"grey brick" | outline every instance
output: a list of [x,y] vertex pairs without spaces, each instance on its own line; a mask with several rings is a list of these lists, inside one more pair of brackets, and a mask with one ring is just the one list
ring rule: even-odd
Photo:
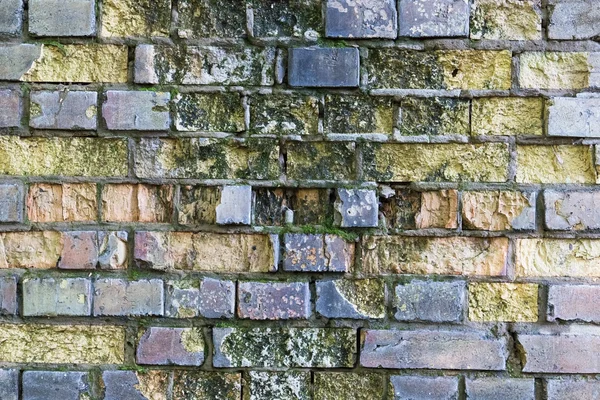
[[307,234],[284,234],[284,247],[285,251],[283,265],[284,271],[296,271],[317,272],[321,271],[338,272],[344,272],[348,271],[352,263],[354,252],[354,245],[335,235]]
[[[152,393],[144,393],[146,388],[140,378],[146,374],[141,372],[127,371],[102,371],[102,379],[105,390],[103,400],[148,400],[148,395],[154,395],[158,398],[166,399],[166,388],[163,393],[159,383],[158,387],[154,387]],[[151,371],[148,374],[148,381],[153,382],[152,378],[158,377],[158,382],[162,380],[160,375],[149,375],[153,373],[160,374],[158,371]]]
[[506,339],[493,337],[484,332],[470,331],[416,330],[411,331],[403,330],[367,330],[362,333],[362,349],[360,359],[360,365],[370,368],[422,369],[504,370],[506,361]]
[[399,25],[399,36],[418,37],[455,37],[468,36],[469,32],[469,5],[467,0],[400,0],[399,7],[399,14],[400,18]]
[[548,35],[550,39],[562,39],[566,40],[585,39],[590,39],[600,35],[600,9],[596,0],[549,0],[549,16]]
[[30,69],[34,61],[38,59],[41,55],[41,45],[29,44],[7,44],[5,45],[0,45],[0,80],[19,81],[24,74]]
[[238,306],[237,310],[239,318],[245,318],[259,320],[300,319],[305,319],[309,317],[311,313],[310,290],[307,282],[239,282],[238,287]]
[[569,321],[579,320],[587,322],[600,322],[600,310],[597,305],[597,302],[600,297],[600,286],[592,285],[550,285],[548,295],[548,321],[554,321],[556,320]]
[[23,186],[20,184],[0,184],[0,223],[9,222],[22,222],[23,218]]
[[128,281],[121,279],[100,279],[95,281],[94,286],[94,299],[93,314],[96,316],[102,315],[111,316],[142,316],[146,315],[150,316],[155,315],[159,316],[163,315],[164,301],[163,281],[158,279],[132,281]]
[[103,104],[102,109],[102,113],[108,129],[113,130],[148,130],[153,131],[168,130],[170,126],[169,104],[170,98],[170,93],[149,91],[123,91],[111,90],[106,92],[106,100]]
[[566,378],[562,379],[547,379],[547,399],[551,400],[596,399],[600,399],[600,381],[595,379],[577,379]]
[[516,400],[535,400],[535,383],[533,378],[529,379],[512,379],[504,378],[488,378],[466,379],[466,390],[468,399],[485,400],[503,400],[507,399]]
[[90,398],[90,393],[87,373],[83,372],[65,372],[43,371],[24,371],[22,379],[23,400],[79,400],[86,397]]
[[327,0],[326,17],[326,36],[330,37],[345,38],[382,38],[395,39],[397,35],[397,20],[396,1],[392,0],[360,0],[356,1],[340,0]]
[[310,372],[306,371],[274,372],[266,372],[250,371],[248,374],[249,381],[248,392],[243,400],[271,400],[280,399],[311,400],[310,392],[311,378]]
[[96,31],[95,22],[95,0],[29,0],[29,32],[34,35],[39,36],[90,36],[94,35]]
[[238,224],[243,225],[251,225],[252,194],[252,186],[223,186],[221,193],[221,200],[216,209],[216,220],[217,224],[222,225]]
[[5,400],[19,400],[19,371],[10,369],[0,369],[0,399]]
[[460,322],[463,318],[466,288],[466,284],[462,281],[448,282],[437,282],[413,280],[409,283],[396,286],[394,303],[396,312],[395,317],[397,320],[404,321],[416,320],[438,322]]
[[[21,95],[20,91],[7,89],[5,90],[0,90],[0,128],[11,127],[16,127],[20,126],[22,113],[21,110]],[[0,3],[0,8],[1,10],[2,3]]]
[[23,279],[23,316],[88,316],[91,312],[91,280],[83,278],[67,278],[63,279],[45,278]]
[[121,269],[125,267],[128,255],[127,245],[128,239],[128,233],[124,231],[103,232],[98,232],[98,243],[99,247],[98,252],[98,266],[102,269]]
[[547,135],[552,136],[581,137],[600,137],[600,95],[585,95],[587,96],[579,95],[576,97],[567,98],[555,97],[549,101],[548,112],[548,124]]
[[378,227],[378,198],[375,190],[361,189],[337,189],[337,199],[334,206],[336,212],[335,216],[336,224],[342,227]]
[[196,328],[173,328],[151,327],[144,334],[140,339],[136,353],[136,361],[138,364],[199,366],[204,362],[204,345],[203,334],[201,330]]
[[359,83],[359,56],[358,49],[354,48],[293,48],[289,50],[288,79],[290,86],[325,87],[358,87]]
[[458,400],[458,378],[454,377],[408,376],[391,376],[390,379],[393,389],[394,400]]
[[88,91],[37,91],[31,93],[30,118],[30,126],[34,128],[45,129],[68,129],[91,130],[96,129],[97,123],[97,93]]
[[0,3],[0,34],[15,35],[20,33],[22,25],[23,7],[23,0],[2,0]]
[[318,281],[316,284],[317,295],[316,310],[319,314],[328,318],[374,319],[379,319],[385,317],[385,284],[382,280],[372,279],[362,279],[358,280],[340,279],[341,280],[323,281]]
[[0,278],[0,315],[16,315],[18,306],[17,295],[17,278],[13,276],[5,276]]
[[561,192],[550,190],[544,190],[545,216],[545,221],[546,227],[550,230],[575,230],[600,229],[600,210],[597,206],[600,202],[600,191],[593,191],[589,192],[577,191]]
[[200,316],[207,318],[232,318],[234,313],[235,303],[235,283],[231,281],[208,278],[204,278],[200,282],[194,281],[171,281],[167,282],[167,287],[165,311],[165,316],[176,318],[190,318]]

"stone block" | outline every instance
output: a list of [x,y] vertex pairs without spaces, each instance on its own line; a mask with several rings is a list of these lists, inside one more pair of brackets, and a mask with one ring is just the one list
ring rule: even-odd
[[443,322],[461,322],[463,318],[465,305],[466,291],[465,281],[442,282],[424,281],[414,280],[409,283],[397,285],[395,289],[394,305],[396,310],[395,315],[395,319],[402,321],[420,321]]
[[237,312],[239,317],[256,320],[276,320],[299,319],[308,319],[311,314],[311,305],[309,284],[304,282],[238,282],[238,293]]
[[22,381],[22,396],[23,400],[79,400],[91,396],[90,386],[88,380],[88,374],[85,372],[71,372],[37,371],[24,371]]
[[252,216],[252,186],[224,186],[221,191],[221,200],[216,209],[216,223],[220,225],[230,225],[234,224],[245,225],[250,225]]
[[127,281],[120,279],[113,278],[111,279],[99,279],[94,282],[94,287],[93,316],[162,316],[164,312],[164,300],[163,281],[158,279],[131,281]]
[[358,280],[340,279],[341,280],[319,281],[316,282],[317,295],[316,308],[317,313],[327,318],[372,319],[380,319],[385,317],[385,299],[386,291],[384,281],[375,279],[362,279]]
[[372,38],[380,38],[395,39],[397,35],[397,19],[396,2],[393,0],[361,0],[357,1],[339,0],[328,0],[326,3],[326,36],[337,38],[349,38],[353,39]]
[[437,0],[433,1],[419,0],[400,0],[399,7],[400,23],[399,21],[400,31],[399,36],[418,37],[464,37],[468,36],[469,30],[469,3],[465,0]]
[[[22,98],[21,93],[17,90],[4,89],[0,91],[0,128],[4,128],[19,127],[21,123],[22,109]],[[1,8],[4,3],[0,5]]]
[[342,227],[356,227],[361,228],[374,227],[378,227],[378,199],[375,190],[359,189],[337,189],[337,198],[334,206],[335,214],[335,220],[336,224]]
[[82,130],[95,130],[97,126],[97,93],[89,91],[66,91],[35,91],[30,93],[30,117],[29,126],[38,129]]
[[66,37],[77,36],[94,36],[96,32],[96,5],[95,0],[31,0],[28,2],[29,18],[29,33],[35,36],[49,36],[53,37],[62,36]]
[[202,330],[195,328],[178,328],[150,327],[141,337],[138,344],[136,354],[136,360],[137,364],[156,365],[200,366],[204,362],[205,345]]
[[289,49],[288,82],[292,87],[358,87],[359,83],[359,53],[357,48],[293,48]]
[[23,186],[20,184],[14,183],[16,184],[7,183],[9,184],[0,184],[0,223],[18,222],[22,222],[23,218]]
[[108,130],[140,130],[144,131],[148,130],[153,131],[168,130],[170,126],[169,106],[170,98],[170,93],[147,91],[124,91],[110,90],[106,92],[106,100],[103,104],[102,109],[102,114],[107,126]]
[[84,278],[65,278],[61,279],[49,278],[37,278],[31,279],[25,278],[23,282],[23,316],[87,316],[91,315],[91,280]]

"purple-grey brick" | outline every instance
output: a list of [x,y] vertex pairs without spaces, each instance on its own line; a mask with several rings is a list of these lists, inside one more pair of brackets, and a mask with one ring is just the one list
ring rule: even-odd
[[0,184],[0,223],[11,222],[22,222],[23,216],[23,186],[20,184]]
[[397,21],[396,0],[363,0],[359,1],[337,0],[328,0],[326,3],[326,36],[338,38],[380,38],[395,39],[397,35]]
[[393,389],[394,400],[458,400],[458,378],[456,377],[403,376],[391,376],[390,379]]
[[309,318],[311,313],[310,290],[307,282],[240,282],[238,289],[238,306],[237,310],[239,318],[245,318],[259,320],[300,319],[305,319]]
[[563,192],[551,190],[544,191],[545,213],[545,223],[548,230],[585,230],[600,229],[600,210],[597,206],[600,202],[600,191],[575,191]]
[[234,314],[235,302],[235,283],[231,281],[208,278],[204,278],[200,282],[190,281],[171,281],[167,282],[165,305],[165,316],[176,318],[191,318],[199,316],[206,318],[232,318]]
[[138,378],[138,373],[131,371],[104,371],[102,374],[102,378],[104,389],[105,387],[103,400],[149,400],[140,391],[144,389],[140,385],[140,381]]
[[401,330],[366,330],[362,335],[362,350],[360,358],[360,365],[370,368],[419,369],[454,369],[477,370],[504,370],[506,361],[506,340],[502,338],[496,338],[482,332],[472,331],[465,331],[415,330],[411,331]]
[[0,315],[16,315],[18,306],[17,295],[17,278],[13,276],[5,276],[0,278]]
[[342,227],[356,227],[360,228],[367,227],[377,227],[378,223],[378,197],[375,190],[359,189],[337,189],[337,199],[334,206],[336,212],[335,216],[336,224]]
[[141,338],[138,345],[136,355],[136,360],[138,364],[154,365],[170,365],[193,366],[200,366],[204,360],[204,343],[202,330],[194,328],[176,328],[150,327]]
[[164,311],[164,298],[163,281],[158,279],[131,281],[129,282],[122,279],[100,279],[95,281],[94,286],[94,301],[93,312],[94,316],[162,316]]
[[289,85],[297,87],[301,86],[310,87],[358,87],[359,83],[359,53],[357,48],[293,48],[289,50],[288,76]]
[[23,9],[23,0],[2,0],[0,3],[0,34],[15,35],[20,33],[22,25]]
[[385,295],[386,291],[384,281],[376,279],[337,279],[339,280],[321,281],[316,282],[317,299],[316,304],[316,311],[321,315],[328,318],[373,319],[380,319],[385,317]]
[[[16,127],[20,126],[21,118],[21,94],[19,91],[6,89],[7,90],[0,90],[0,128],[12,127]],[[3,4],[0,2],[0,11],[1,13]]]
[[252,203],[252,187],[247,185],[242,186],[224,186],[221,191],[221,197],[220,202],[216,208],[216,223],[220,225],[228,225],[232,224],[247,225],[251,225]]
[[283,265],[284,271],[295,271],[318,272],[328,271],[331,272],[347,272],[351,266],[354,249],[353,245],[347,242],[339,236],[332,235],[310,234],[284,234],[284,247],[285,251]]
[[169,104],[170,98],[170,93],[149,91],[123,91],[111,90],[106,92],[106,100],[102,107],[102,113],[108,129],[113,130],[138,130],[161,131],[168,130],[170,126]]
[[82,398],[91,398],[88,380],[88,374],[84,372],[66,372],[44,371],[24,371],[22,379],[23,400],[79,400]]
[[551,285],[549,289],[548,298],[548,321],[560,320],[567,321],[579,320],[587,322],[600,322],[600,310],[598,307],[597,302],[600,297],[600,286],[592,285]]
[[19,371],[10,369],[0,369],[0,399],[5,400],[19,400]]
[[97,93],[90,91],[66,91],[39,91],[31,93],[30,118],[29,125],[34,128],[43,129],[86,130],[94,130],[97,126]]
[[469,5],[468,0],[437,0],[433,1],[425,0],[400,0],[399,7],[399,36],[416,37],[453,37],[468,36],[469,32]]
[[29,0],[29,32],[34,35],[39,36],[91,36],[95,34],[96,28],[96,22],[95,11],[96,5],[94,0]]
[[396,286],[395,291],[395,319],[402,321],[408,321],[415,320],[437,322],[458,322],[462,320],[464,309],[466,286],[465,281],[445,282],[437,282],[413,280],[409,283]]
[[563,379],[547,379],[547,400],[569,400],[600,399],[600,381],[595,379],[578,379],[567,378]]
[[479,378],[477,379],[466,379],[466,391],[468,399],[487,400],[503,400],[507,399],[516,400],[535,400],[535,383],[533,378],[529,379],[495,378]]
[[34,278],[32,279],[23,279],[23,316],[89,316],[91,313],[91,283],[90,279],[82,278]]

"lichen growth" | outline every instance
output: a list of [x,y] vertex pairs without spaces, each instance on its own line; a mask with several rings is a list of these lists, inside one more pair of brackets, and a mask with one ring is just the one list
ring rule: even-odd
[[201,329],[192,328],[190,329],[185,329],[182,333],[181,337],[182,343],[186,351],[191,353],[204,352],[205,346],[203,335]]
[[292,95],[279,95],[275,94],[263,95],[256,94],[250,98],[250,125],[251,133],[258,134],[287,135],[297,134],[298,135],[318,135],[319,102],[317,98],[312,96]]
[[168,0],[105,0],[102,4],[102,17],[101,36],[106,37],[139,37],[168,36],[169,32],[171,16],[171,2]]
[[239,373],[228,373],[178,370],[174,372],[173,387],[173,400],[205,400],[209,399],[230,400],[239,400],[241,388],[241,381]]
[[341,279],[334,281],[335,286],[338,291],[349,303],[353,305],[360,314],[368,316],[370,318],[383,318],[385,315],[385,285],[384,281],[376,279],[365,279],[357,280]]
[[325,101],[324,128],[327,133],[376,133],[391,134],[394,123],[394,108],[391,99],[387,98],[370,98],[366,96],[355,96],[327,95]]
[[381,49],[369,49],[367,64],[366,66],[369,78],[368,83],[372,89],[394,88],[431,89],[444,89],[444,74],[435,54],[431,52],[416,51],[386,48]]
[[246,22],[246,8],[237,0],[180,0],[178,3],[178,21],[179,37],[190,39],[197,38],[221,38],[225,37],[230,38],[236,38],[245,36],[246,32],[245,28]]
[[403,99],[401,103],[401,116],[399,122],[399,126],[400,134],[404,136],[427,135],[469,135],[470,130],[469,101],[460,99],[435,97],[433,98],[413,98]]
[[540,40],[542,37],[541,4],[541,0],[474,0],[471,7],[470,30],[470,39],[503,40]]
[[355,173],[355,147],[353,143],[315,142],[290,142],[287,147],[287,169],[288,177],[292,179],[303,180],[320,180],[324,179],[337,180],[347,180],[354,179]]
[[596,183],[596,173],[593,158],[593,150],[591,146],[558,145],[554,146],[532,145],[526,145],[522,146],[517,146],[517,168],[516,181],[519,183]]
[[384,375],[380,374],[364,372],[356,373],[335,373],[315,372],[315,397],[320,400],[365,400],[382,399],[384,395],[385,382],[386,380]]
[[469,320],[474,321],[525,322],[537,322],[538,318],[538,284],[489,283],[469,283]]
[[540,98],[529,98],[513,97],[507,98],[501,97],[495,98],[481,98],[473,99],[472,106],[472,135],[543,135],[543,100]]
[[236,93],[187,93],[178,96],[176,100],[176,116],[175,123],[178,130],[187,131],[226,132],[238,133],[245,130],[244,113],[240,95]]

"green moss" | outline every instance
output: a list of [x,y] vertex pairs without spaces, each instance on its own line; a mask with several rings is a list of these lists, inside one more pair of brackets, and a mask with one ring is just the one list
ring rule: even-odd
[[176,102],[176,125],[178,130],[193,131],[222,132],[229,132],[238,133],[245,130],[244,115],[244,111],[239,93],[187,93],[179,96]]
[[401,104],[402,115],[399,127],[401,135],[407,136],[422,135],[469,135],[470,131],[470,119],[469,112],[470,104],[468,100],[457,99],[453,98],[412,98],[403,100]]
[[354,143],[324,142],[289,142],[287,149],[287,170],[289,178],[299,180],[350,180],[355,178],[355,150]]
[[394,121],[394,110],[391,98],[374,98],[366,96],[327,95],[325,99],[324,128],[327,133],[376,133],[391,134],[393,129]]

